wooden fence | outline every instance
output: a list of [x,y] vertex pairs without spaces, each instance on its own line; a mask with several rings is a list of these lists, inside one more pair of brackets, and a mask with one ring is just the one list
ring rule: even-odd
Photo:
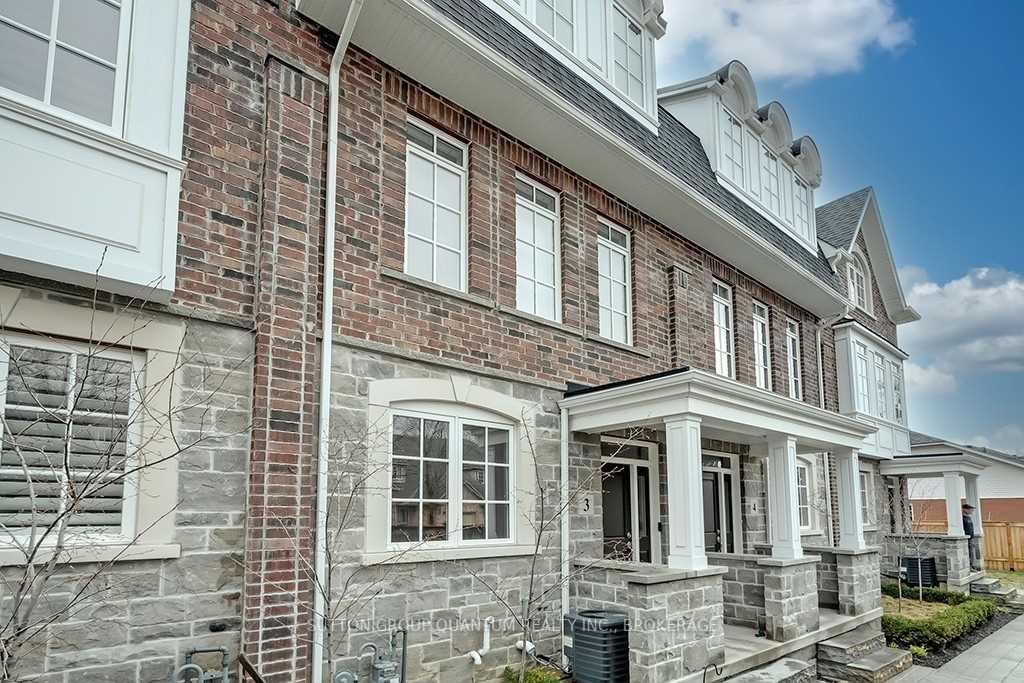
[[[986,568],[999,571],[1024,571],[1024,523],[998,522],[983,522],[984,541],[984,559]],[[914,524],[914,530],[923,533],[946,533],[947,527],[945,522],[920,522]]]

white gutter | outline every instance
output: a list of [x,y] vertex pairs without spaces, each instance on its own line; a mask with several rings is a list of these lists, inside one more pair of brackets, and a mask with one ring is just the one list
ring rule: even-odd
[[[569,549],[570,512],[569,507],[569,452],[568,409],[563,407],[560,411],[560,507],[561,514],[560,525],[561,610],[563,620],[568,613],[569,593],[569,584],[568,577],[570,572]],[[560,622],[559,626],[561,634],[563,662],[565,661],[565,644],[564,625]]]
[[324,591],[329,585],[327,562],[327,494],[328,490],[333,324],[334,261],[337,184],[337,166],[339,122],[340,71],[364,0],[352,0],[350,5],[329,67],[328,92],[329,105],[323,275],[322,280],[322,334],[319,389],[319,429],[317,451],[315,556],[314,561],[314,595],[312,637],[312,683],[323,683],[324,657],[325,620],[327,609]]

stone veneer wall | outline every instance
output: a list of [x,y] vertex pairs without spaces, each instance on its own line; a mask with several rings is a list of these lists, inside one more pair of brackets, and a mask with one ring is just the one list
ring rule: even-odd
[[805,554],[818,556],[820,560],[817,567],[817,576],[818,600],[819,607],[837,608],[839,604],[839,594],[837,559],[834,548],[804,545]]
[[[369,641],[383,648],[394,625],[406,625],[409,629],[407,681],[498,681],[505,666],[519,660],[513,644],[523,636],[510,623],[511,613],[502,603],[517,607],[528,594],[531,557],[498,557],[453,561],[419,562],[360,568],[365,521],[358,514],[343,532],[337,576],[355,575],[346,595],[366,595],[365,599],[348,602],[355,607],[345,617],[354,621],[346,627],[339,625],[333,637],[336,667],[355,672],[360,648]],[[340,438],[358,440],[367,429],[367,391],[372,380],[398,378],[467,378],[471,383],[544,407],[534,418],[535,428],[530,436],[549,506],[548,517],[558,500],[559,424],[556,401],[562,394],[536,385],[453,371],[437,365],[335,345],[332,361],[332,431]],[[559,574],[559,526],[556,522],[544,537],[535,570],[536,591],[551,590],[538,617],[546,621],[535,640],[539,651],[550,656],[560,653],[561,606],[559,589],[553,588]],[[482,646],[482,621],[493,617],[491,648],[482,666],[472,667],[466,654]],[[597,535],[576,529],[576,549],[588,548],[596,538],[600,549],[600,494],[591,501],[597,508]],[[352,496],[357,510],[362,510],[362,492],[351,493],[343,476],[338,485],[340,507]],[[577,466],[581,444],[574,446]],[[591,486],[600,493],[599,478]],[[519,449],[530,447],[521,440]]]
[[879,554],[876,549],[870,549],[858,551],[845,551],[836,549],[839,608],[840,614],[847,616],[857,616],[881,607],[881,577],[879,569]]
[[968,541],[966,537],[919,533],[909,534],[888,534],[884,536],[881,560],[881,570],[888,574],[898,575],[899,556],[911,557],[934,557],[936,561],[936,569],[939,581],[956,586],[961,584],[971,574],[969,556]]
[[708,561],[710,565],[724,568],[728,571],[722,576],[723,592],[723,618],[725,623],[748,627],[761,632],[765,623],[765,584],[766,568],[758,563],[764,557],[756,555],[739,555],[720,553],[708,553]]
[[687,674],[701,672],[711,665],[723,663],[725,656],[725,639],[722,610],[723,592],[721,578],[724,570],[716,568],[695,572],[681,572],[659,568],[650,573],[602,566],[585,569],[574,584],[574,609],[612,609],[626,614],[630,624],[630,680],[634,683],[659,683],[676,680]]
[[[174,419],[176,436],[185,445],[203,434],[203,441],[178,457],[178,506],[168,512],[175,521],[174,542],[181,545],[180,558],[148,561],[115,561],[105,568],[95,564],[72,564],[61,570],[45,590],[44,603],[62,606],[83,588],[86,594],[65,617],[48,626],[26,649],[15,671],[16,681],[31,676],[34,683],[164,683],[183,662],[186,651],[194,647],[227,647],[233,662],[237,655],[241,629],[246,477],[249,446],[253,337],[247,330],[194,320],[189,322],[176,379],[175,407],[191,406],[196,397],[215,392],[213,400],[197,408],[178,411]],[[220,669],[220,656],[198,658],[202,664]],[[10,566],[0,571],[6,581],[21,573]],[[0,605],[5,592],[0,583]]]
[[772,558],[763,558],[759,561],[767,570],[764,580],[765,596],[765,625],[768,638],[775,641],[785,642],[817,629],[821,620],[818,605],[816,564],[818,559],[813,557],[796,560],[776,560]]

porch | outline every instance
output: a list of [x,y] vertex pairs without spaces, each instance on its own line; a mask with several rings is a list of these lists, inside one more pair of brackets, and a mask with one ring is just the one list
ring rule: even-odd
[[[737,673],[881,618],[878,552],[865,544],[861,506],[859,448],[872,426],[702,371],[684,369],[629,382],[568,392],[561,405],[569,434],[569,487],[577,498],[570,521],[569,543],[575,575],[569,604],[575,609],[613,608],[625,611],[636,628],[630,631],[633,680],[673,681],[724,666]],[[824,476],[827,489],[834,479],[838,501],[839,547],[832,546],[831,490],[824,498],[829,524],[809,535],[811,473],[799,463],[817,459],[828,464],[825,452],[834,455],[835,477]],[[668,624],[666,628],[643,629],[646,624]]]
[[901,515],[901,527],[883,538],[881,565],[883,573],[898,575],[902,556],[927,556],[936,558],[937,578],[951,590],[968,593],[971,584],[984,576],[984,571],[972,570],[967,534],[965,534],[961,509],[961,499],[974,507],[972,519],[978,542],[978,562],[983,568],[984,544],[983,513],[977,478],[988,465],[984,459],[966,454],[952,455],[911,455],[882,463],[880,469],[881,475],[907,478],[908,484],[908,497],[916,485],[941,480],[941,492],[918,491],[930,495],[941,493],[945,503],[946,523],[941,529],[916,525],[909,514]]

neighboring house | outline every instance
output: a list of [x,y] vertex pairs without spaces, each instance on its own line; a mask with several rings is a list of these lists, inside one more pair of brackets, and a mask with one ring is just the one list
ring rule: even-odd
[[[869,188],[814,209],[823,167],[813,140],[794,135],[782,104],[759,102],[748,68],[736,61],[696,81],[656,90],[655,48],[665,30],[661,0],[214,0],[153,3],[104,0],[91,10],[58,1],[0,5],[0,49],[24,58],[0,68],[0,313],[3,322],[4,416],[42,457],[27,479],[51,477],[48,446],[81,390],[77,365],[101,344],[102,380],[89,394],[121,428],[93,447],[131,455],[141,433],[159,454],[202,429],[209,439],[75,513],[72,562],[111,561],[109,583],[131,589],[100,608],[68,615],[47,628],[53,642],[25,663],[55,680],[165,681],[191,647],[222,647],[245,652],[268,681],[325,681],[321,659],[366,676],[365,642],[383,648],[396,626],[433,622],[429,636],[409,631],[408,681],[498,680],[505,665],[519,660],[520,631],[498,628],[530,594],[536,650],[557,660],[569,643],[562,617],[583,608],[620,609],[641,620],[674,619],[691,625],[631,639],[632,681],[721,680],[791,654],[809,671],[817,643],[857,630],[847,645],[871,644],[881,616],[878,537],[901,524],[906,480],[881,468],[909,450],[899,324],[916,319],[900,288],[876,198]],[[34,523],[25,471],[5,445],[0,503],[6,527],[24,535]],[[49,514],[61,514],[61,490],[89,472],[96,452],[71,449],[72,468],[49,481]],[[58,417],[38,444],[17,420],[40,405],[22,386],[28,377]],[[124,387],[161,405],[187,404],[159,426],[113,389]],[[337,599],[349,605],[325,642],[322,615]],[[891,674],[908,665],[907,657],[886,652],[872,660]],[[172,387],[151,385],[179,357],[187,359]],[[10,542],[0,553],[8,572],[25,556]],[[822,657],[817,664],[841,679],[844,663]],[[496,628],[487,653],[481,651],[488,618]],[[213,384],[218,393],[199,405],[188,404]],[[148,303],[126,321],[132,296]],[[331,578],[327,606],[317,590]]]
[[[972,456],[988,463],[978,476],[977,485],[981,508],[979,516],[983,522],[999,522],[1024,523],[1024,458],[985,447],[958,444],[941,438],[912,432],[912,454],[916,456],[933,455]],[[946,502],[943,479],[939,478],[922,478],[912,483],[909,489],[916,524],[946,524]],[[962,499],[966,496],[965,484],[961,481],[955,495]]]

